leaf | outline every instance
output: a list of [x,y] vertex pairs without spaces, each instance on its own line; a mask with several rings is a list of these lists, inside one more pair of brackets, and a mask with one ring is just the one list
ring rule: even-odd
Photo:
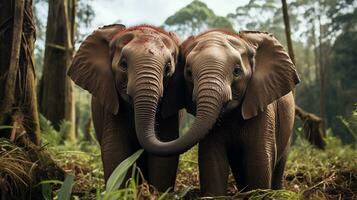
[[123,182],[128,170],[135,162],[140,156],[144,150],[142,149],[140,149],[132,155],[119,164],[113,172],[109,178],[106,185],[106,192],[112,192],[120,187],[120,186]]
[[70,197],[72,190],[74,180],[74,176],[72,175],[67,175],[63,184],[60,189],[60,190],[58,194],[58,200],[69,200],[70,198]]
[[182,199],[186,196],[189,191],[193,189],[193,188],[194,187],[190,186],[184,189],[184,190],[179,192],[176,197],[178,197],[175,199]]
[[46,180],[42,181],[36,185],[34,186],[37,187],[38,185],[45,184],[63,184],[63,182],[58,180]]
[[45,200],[51,200],[52,198],[52,185],[47,183],[48,184],[43,184],[41,185],[42,195]]
[[1,125],[0,127],[0,131],[2,129],[9,129],[13,128],[13,126]]

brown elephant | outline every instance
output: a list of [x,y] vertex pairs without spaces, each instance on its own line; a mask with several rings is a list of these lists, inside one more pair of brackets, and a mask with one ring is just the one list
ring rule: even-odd
[[199,142],[199,166],[201,191],[203,195],[226,195],[227,180],[230,166],[239,190],[250,190],[260,188],[267,188],[278,189],[282,187],[282,181],[289,143],[294,121],[294,101],[292,90],[299,81],[295,67],[282,45],[271,34],[260,32],[248,32],[233,33],[217,30],[213,30],[188,39],[181,46],[187,89],[186,91],[188,111],[196,115],[195,125],[199,120],[204,122],[201,126],[205,130],[209,130],[209,134]]
[[[87,37],[80,47],[74,58],[68,74],[76,84],[92,93],[92,113],[95,130],[101,149],[105,180],[107,181],[110,175],[118,164],[142,147],[140,143],[146,139],[142,132],[153,132],[158,131],[158,137],[165,142],[179,137],[178,112],[180,106],[175,95],[178,94],[175,82],[176,80],[174,73],[179,49],[179,40],[175,34],[152,26],[144,25],[127,28],[123,25],[117,24],[100,28]],[[174,186],[178,162],[178,154],[170,157],[158,157],[146,152],[139,159],[138,164],[147,181],[161,191]]]
[[178,74],[177,87],[181,87],[182,82],[186,82],[185,91],[177,90],[178,99],[186,97],[186,107],[188,111],[196,116],[194,121],[188,132],[178,139],[167,142],[162,142],[155,136],[154,131],[144,133],[146,138],[143,145],[147,151],[160,155],[170,155],[184,152],[199,141],[199,159],[201,188],[203,195],[225,195],[228,175],[230,165],[237,184],[240,189],[247,190],[258,188],[270,188],[277,189],[282,187],[282,180],[290,138],[294,121],[294,99],[291,91],[299,81],[295,66],[282,46],[271,34],[259,32],[246,32],[234,33],[217,30],[213,30],[188,39],[180,46],[181,67],[177,68],[175,73]]

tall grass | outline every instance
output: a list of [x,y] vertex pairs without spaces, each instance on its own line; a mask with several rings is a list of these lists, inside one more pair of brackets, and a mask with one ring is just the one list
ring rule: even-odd
[[355,104],[355,109],[356,110],[352,111],[351,116],[347,117],[337,116],[337,117],[346,128],[349,133],[353,136],[355,144],[356,142],[357,144],[357,104]]
[[[180,156],[180,162],[176,184],[175,193],[171,190],[164,193],[160,193],[145,182],[139,168],[136,167],[135,161],[140,155],[142,151],[138,151],[118,166],[113,173],[106,186],[103,181],[103,172],[100,154],[100,149],[97,143],[83,141],[79,140],[75,145],[66,143],[60,143],[61,137],[51,137],[59,134],[48,124],[42,128],[48,132],[43,133],[47,144],[46,147],[67,172],[74,175],[73,184],[71,188],[71,198],[84,199],[98,199],[102,200],[123,199],[198,199],[199,195],[197,151],[197,147]],[[230,196],[220,198],[222,199],[329,199],[348,198],[352,199],[357,197],[356,191],[352,188],[357,181],[357,152],[355,144],[349,145],[343,145],[340,139],[334,136],[330,130],[328,130],[326,139],[326,150],[322,151],[314,148],[308,142],[298,135],[298,136],[291,148],[289,158],[286,167],[284,187],[285,185],[285,190],[257,190],[246,193],[240,193],[234,185],[234,180],[230,177],[229,188]],[[52,182],[54,194],[57,196],[61,190],[57,181]],[[124,176],[131,171],[129,180],[124,183]],[[346,118],[350,124],[355,123],[350,118]],[[42,192],[48,193],[49,189],[45,187]],[[65,185],[70,183],[61,183]]]

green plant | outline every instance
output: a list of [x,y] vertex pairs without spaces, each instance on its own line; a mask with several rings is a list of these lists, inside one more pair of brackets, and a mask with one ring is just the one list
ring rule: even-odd
[[70,197],[72,190],[74,180],[74,176],[72,175],[67,175],[63,184],[62,185],[58,194],[58,200],[69,200],[70,198]]
[[131,156],[130,157],[126,159],[118,165],[109,178],[106,185],[106,192],[111,192],[119,188],[122,184],[125,177],[129,169],[136,161],[142,153],[144,149],[140,149],[142,150],[139,150]]
[[134,194],[136,194],[138,179],[133,177],[135,177],[135,170],[136,166],[133,167],[132,175],[127,188],[119,190],[118,189],[122,184],[129,169],[133,166],[136,161],[144,151],[145,150],[141,149],[136,152],[132,155],[119,164],[112,173],[107,182],[105,192],[103,192],[103,199],[107,200],[112,199],[116,199],[120,197],[121,196],[128,196],[129,193]]
[[3,125],[1,125],[0,127],[0,131],[2,129],[9,129],[13,128],[13,126]]
[[53,188],[52,185],[55,184],[59,184],[62,186],[61,187],[56,195],[58,200],[69,200],[71,196],[73,184],[74,184],[74,176],[72,175],[67,175],[64,181],[64,182],[56,180],[48,180],[42,181],[37,185],[41,185],[42,193],[42,195],[45,200],[49,200],[52,199]]
[[59,132],[55,130],[55,129],[50,121],[46,119],[43,115],[40,115],[40,124],[42,135],[41,133],[42,138],[41,138],[44,144],[56,145],[60,144],[61,138],[62,138]]
[[348,132],[352,135],[356,143],[357,141],[357,104],[355,104],[355,110],[353,110],[351,116],[345,118],[341,116],[337,116],[337,117],[346,128]]

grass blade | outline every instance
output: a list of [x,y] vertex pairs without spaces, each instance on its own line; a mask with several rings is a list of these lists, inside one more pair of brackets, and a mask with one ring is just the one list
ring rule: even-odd
[[128,170],[136,161],[139,158],[143,151],[143,149],[142,149],[140,150],[139,150],[129,157],[119,164],[113,172],[109,178],[106,185],[106,192],[112,192],[120,187],[120,186],[123,182]]
[[0,125],[0,130],[3,129],[12,129],[14,127],[12,126],[4,125]]
[[42,191],[42,195],[45,200],[51,200],[52,198],[52,185],[47,183],[48,184],[42,184],[41,187]]
[[67,175],[63,184],[60,189],[60,190],[58,194],[58,200],[69,200],[70,198],[70,197],[72,190],[74,180],[74,176],[72,175]]

